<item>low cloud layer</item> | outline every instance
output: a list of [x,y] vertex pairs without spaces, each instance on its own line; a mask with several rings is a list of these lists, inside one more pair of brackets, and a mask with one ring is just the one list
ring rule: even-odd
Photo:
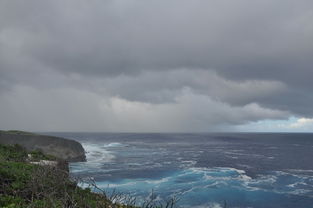
[[237,126],[265,120],[282,120],[291,117],[313,117],[312,71],[313,61],[313,2],[308,0],[250,1],[246,0],[230,1],[225,0],[207,1],[202,0],[136,1],[109,0],[77,1],[48,1],[32,0],[23,2],[14,0],[0,2],[0,128],[5,129],[19,128],[38,131],[219,131],[235,131]]

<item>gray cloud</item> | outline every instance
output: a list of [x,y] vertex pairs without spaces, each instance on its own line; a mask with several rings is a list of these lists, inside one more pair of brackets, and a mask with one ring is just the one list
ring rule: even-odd
[[[242,0],[234,2],[224,1],[185,1],[171,0],[166,2],[154,1],[145,2],[131,1],[127,3],[116,1],[94,1],[90,3],[79,1],[65,3],[61,1],[46,2],[36,1],[20,2],[2,6],[1,14],[8,33],[20,33],[23,38],[22,51],[51,67],[61,71],[72,71],[85,74],[109,74],[132,73],[137,70],[156,69],[169,69],[182,67],[191,68],[213,68],[237,78],[257,78],[275,79],[288,75],[276,73],[289,69],[294,81],[294,70],[302,72],[308,71],[311,62],[312,50],[312,9],[309,5],[313,6],[311,1],[299,1],[295,3],[291,1],[250,1]],[[302,73],[295,73],[303,79]],[[17,37],[21,43],[21,37]]]
[[[127,130],[150,131],[172,130],[158,123],[171,117],[169,125],[174,131],[213,130],[265,119],[284,119],[291,115],[309,117],[313,116],[312,102],[313,50],[313,2],[309,0],[250,1],[246,0],[230,1],[225,0],[207,1],[203,0],[135,1],[112,0],[76,1],[49,1],[31,0],[26,2],[16,1],[1,1],[0,7],[0,107],[4,116],[15,112],[16,118],[1,120],[1,125],[8,128],[19,126],[29,129],[38,124],[43,129],[77,130],[89,125],[86,130]],[[53,107],[41,114],[52,119],[46,122],[60,124],[53,127],[43,126],[31,115],[50,105],[48,93],[59,103],[64,103],[64,112],[72,113],[65,124],[58,121],[62,118],[54,116],[59,110]],[[122,114],[115,112],[116,105],[132,106]],[[69,111],[73,97],[70,92],[83,100],[77,100],[76,109]],[[33,103],[27,99],[38,101],[27,108],[13,103]],[[98,106],[107,101],[105,113]],[[28,126],[24,126],[24,118],[31,118]],[[139,112],[143,114],[137,118],[131,111]],[[130,125],[126,123],[127,119],[137,120]],[[151,110],[139,111],[143,105]],[[85,117],[90,119],[88,123],[81,122]],[[23,113],[18,109],[23,109],[30,114]],[[91,108],[90,117],[85,115]]]
[[129,100],[159,103],[175,101],[175,95],[180,93],[184,88],[188,88],[192,89],[194,93],[210,96],[212,99],[229,103],[233,105],[245,105],[253,102],[257,99],[266,98],[280,94],[288,90],[284,83],[277,81],[256,80],[236,81],[228,80],[218,75],[214,70],[192,69],[175,69],[177,70],[165,71],[148,71],[135,76],[120,76],[113,78],[102,79],[94,83],[94,90],[101,89],[101,87],[110,91],[114,95],[120,96]]
[[188,89],[184,90],[181,95],[177,96],[174,103],[153,104],[138,102],[132,102],[121,98],[101,96],[91,92],[68,88],[45,90],[22,86],[18,86],[13,90],[2,95],[0,112],[1,116],[0,122],[0,126],[5,129],[13,127],[27,130],[38,131],[129,131],[135,132],[142,131],[150,132],[167,131],[181,131],[185,132],[227,130],[231,129],[233,125],[239,125],[247,122],[256,121],[264,119],[286,119],[290,114],[284,111],[263,108],[257,104],[253,103],[243,106],[237,107],[233,107],[225,103],[215,101],[204,95],[197,95]]

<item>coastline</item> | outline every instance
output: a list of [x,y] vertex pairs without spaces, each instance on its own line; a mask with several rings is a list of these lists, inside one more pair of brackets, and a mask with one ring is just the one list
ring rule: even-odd
[[61,137],[50,136],[28,132],[12,130],[10,131],[0,131],[0,144],[11,145],[17,144],[20,145],[29,151],[39,150],[46,154],[51,155],[69,162],[82,162],[86,161],[86,157],[84,148],[79,142]]

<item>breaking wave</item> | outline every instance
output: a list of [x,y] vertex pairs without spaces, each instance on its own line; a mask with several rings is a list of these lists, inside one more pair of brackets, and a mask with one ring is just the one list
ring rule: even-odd
[[[129,193],[138,199],[146,199],[152,190],[158,199],[164,199],[175,196],[179,198],[179,206],[185,208],[195,207],[200,208],[221,208],[227,203],[227,207],[254,208],[283,208],[287,207],[308,208],[313,204],[313,171],[310,165],[298,165],[290,166],[288,162],[291,158],[285,159],[293,148],[301,148],[305,146],[285,145],[281,146],[268,143],[261,143],[261,149],[251,149],[255,144],[248,146],[244,143],[240,144],[229,141],[225,143],[212,143],[204,144],[202,140],[194,145],[177,141],[168,142],[161,140],[145,142],[147,138],[133,140],[125,138],[119,140],[115,138],[108,141],[101,141],[93,142],[85,140],[83,144],[86,151],[87,163],[70,163],[70,170],[73,175],[90,177],[94,178],[98,186],[110,192],[114,190],[124,193]],[[283,158],[281,151],[287,151]]]

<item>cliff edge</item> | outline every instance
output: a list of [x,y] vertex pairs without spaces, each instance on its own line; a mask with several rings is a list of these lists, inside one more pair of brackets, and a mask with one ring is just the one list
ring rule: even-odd
[[71,162],[81,162],[86,161],[85,151],[80,143],[76,141],[68,139],[58,137],[42,135],[27,132],[19,131],[0,131],[0,144],[4,144],[11,145],[18,144],[25,148],[29,151],[38,150],[42,151],[45,154],[51,155],[64,160]]

